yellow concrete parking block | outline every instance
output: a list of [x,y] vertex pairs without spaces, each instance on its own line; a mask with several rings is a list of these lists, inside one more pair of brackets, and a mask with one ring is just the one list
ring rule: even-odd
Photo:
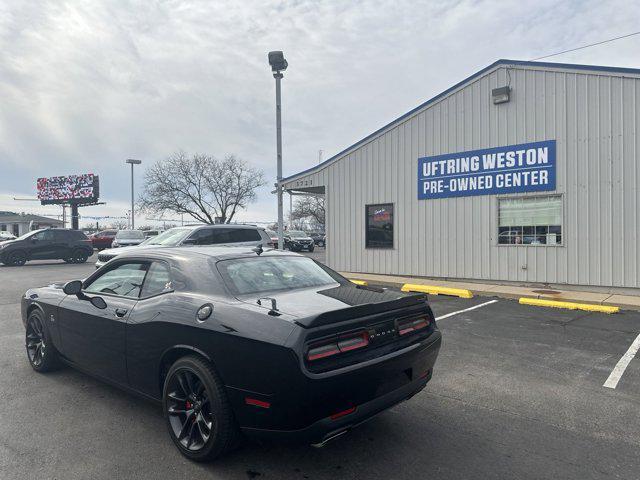
[[470,290],[446,287],[430,285],[412,284],[404,284],[401,289],[404,292],[416,292],[425,293],[433,295],[445,295],[454,296],[462,298],[473,298],[473,294]]
[[561,308],[575,310],[581,310],[593,312],[598,312],[611,314],[619,312],[619,307],[615,306],[610,306],[589,304],[569,302],[548,300],[523,297],[519,299],[519,304],[557,308]]
[[358,285],[368,285],[368,283],[367,282],[362,280],[350,279],[351,282]]

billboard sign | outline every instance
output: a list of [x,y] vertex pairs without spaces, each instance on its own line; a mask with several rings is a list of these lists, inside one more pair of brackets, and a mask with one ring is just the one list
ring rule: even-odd
[[75,175],[41,178],[37,178],[37,196],[43,205],[48,204],[52,204],[75,203],[79,204],[96,202],[99,197],[99,179],[97,175],[91,174],[82,174],[80,175]]
[[427,157],[418,158],[418,199],[431,199],[483,195],[545,191],[556,190],[556,140],[506,146]]

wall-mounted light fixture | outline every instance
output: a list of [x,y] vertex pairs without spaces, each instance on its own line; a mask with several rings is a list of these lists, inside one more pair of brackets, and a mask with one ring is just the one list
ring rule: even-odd
[[492,94],[493,104],[498,104],[505,103],[509,102],[510,98],[510,92],[511,90],[509,86],[492,89]]

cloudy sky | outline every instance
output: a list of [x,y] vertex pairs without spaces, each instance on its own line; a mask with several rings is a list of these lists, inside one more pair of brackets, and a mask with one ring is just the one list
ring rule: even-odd
[[[124,215],[129,197],[129,172],[123,161],[128,157],[141,158],[146,166],[178,150],[209,153],[220,157],[232,152],[265,171],[271,183],[275,178],[274,82],[265,58],[269,50],[283,49],[290,65],[283,82],[284,174],[292,174],[317,163],[319,149],[325,159],[443,90],[499,58],[525,60],[640,30],[640,9],[635,1],[419,1],[415,0],[337,1],[251,1],[107,0],[40,1],[0,0],[0,209],[58,214],[59,207],[42,207],[36,202],[15,202],[12,197],[34,197],[36,177],[92,172],[100,175],[102,200],[108,205],[83,209],[86,215]],[[554,58],[549,61],[640,67],[640,35]],[[249,221],[272,221],[276,215],[275,201],[265,187],[256,203],[238,219]]]

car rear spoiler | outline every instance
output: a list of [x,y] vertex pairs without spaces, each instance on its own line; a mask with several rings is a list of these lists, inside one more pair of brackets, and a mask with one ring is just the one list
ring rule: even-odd
[[398,294],[395,299],[372,303],[359,304],[354,306],[322,313],[317,315],[297,319],[296,323],[304,328],[312,328],[331,324],[368,316],[386,312],[420,305],[424,305],[427,300],[427,295],[420,293],[404,293],[394,292]]

